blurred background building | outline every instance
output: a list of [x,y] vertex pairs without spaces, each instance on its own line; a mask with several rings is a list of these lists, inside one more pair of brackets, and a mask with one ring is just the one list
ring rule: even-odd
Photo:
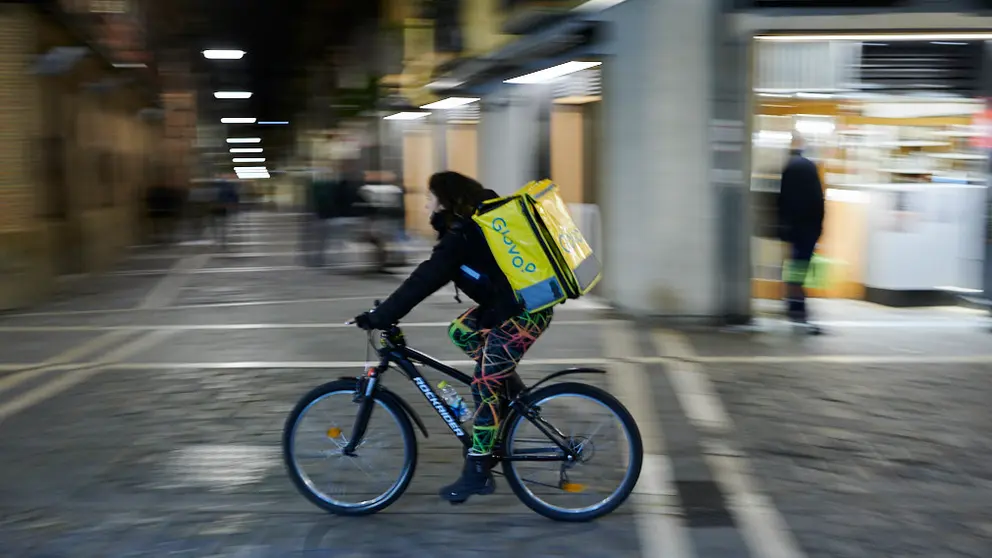
[[[606,267],[599,294],[629,313],[743,322],[750,318],[752,299],[780,297],[781,257],[771,217],[779,175],[793,131],[807,136],[826,188],[829,214],[820,252],[831,264],[832,282],[817,295],[910,305],[946,300],[949,293],[989,290],[988,127],[992,77],[992,4],[986,1],[866,0],[856,2],[751,0],[470,0],[292,1],[279,3],[90,1],[0,4],[5,122],[18,123],[3,131],[5,166],[0,243],[0,307],[18,306],[48,295],[61,275],[99,271],[113,264],[127,247],[148,239],[145,199],[153,185],[183,191],[192,182],[232,168],[229,137],[259,137],[267,178],[244,181],[250,198],[285,211],[305,211],[308,180],[341,172],[350,162],[389,177],[405,190],[406,226],[412,234],[428,234],[422,209],[427,178],[442,168],[464,173],[505,194],[541,176],[555,179]],[[216,64],[200,54],[204,48],[244,48],[245,58]],[[251,91],[250,99],[216,99],[217,91]],[[254,117],[250,124],[222,124],[227,117]]]

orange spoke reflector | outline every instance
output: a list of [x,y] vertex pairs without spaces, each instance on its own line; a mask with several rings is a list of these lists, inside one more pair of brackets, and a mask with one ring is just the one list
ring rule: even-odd
[[585,485],[577,483],[563,483],[561,487],[565,492],[573,493],[577,493],[582,492],[586,489]]
[[330,438],[336,438],[340,436],[342,432],[340,428],[335,427],[331,427],[327,432],[327,436]]

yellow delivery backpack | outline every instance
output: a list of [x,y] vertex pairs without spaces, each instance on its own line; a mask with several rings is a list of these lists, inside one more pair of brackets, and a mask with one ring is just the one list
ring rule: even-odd
[[519,299],[531,313],[563,302],[569,298],[578,298],[590,291],[601,278],[601,267],[587,242],[573,221],[556,185],[549,180],[531,182],[512,195],[484,202],[473,219],[481,229],[496,260]]

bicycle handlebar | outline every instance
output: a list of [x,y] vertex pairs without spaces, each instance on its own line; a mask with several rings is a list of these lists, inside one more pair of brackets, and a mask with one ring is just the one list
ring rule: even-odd
[[[355,319],[345,321],[344,325],[349,325],[347,326],[356,325],[356,322],[357,323]],[[375,298],[373,307],[375,308],[379,306],[382,302],[378,299],[376,299]]]

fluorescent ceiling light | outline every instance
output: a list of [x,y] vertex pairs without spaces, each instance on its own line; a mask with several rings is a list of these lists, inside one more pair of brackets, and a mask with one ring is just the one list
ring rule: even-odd
[[460,80],[452,79],[447,79],[443,78],[427,84],[426,88],[432,90],[448,89],[452,89],[461,86],[466,82]]
[[511,79],[504,82],[511,84],[534,84],[545,83],[566,75],[601,65],[601,62],[587,62],[571,61],[566,63]]
[[287,125],[290,123],[287,121],[260,121],[256,124],[263,125]]
[[627,0],[589,0],[571,10],[575,12],[595,12],[607,9],[613,7],[622,3]]
[[422,109],[434,109],[441,110],[457,108],[474,103],[480,100],[479,98],[459,97],[451,97],[421,106]]
[[242,180],[261,179],[269,179],[270,175],[267,173],[262,173],[258,174],[238,174],[238,178]]
[[123,69],[134,69],[147,68],[147,65],[143,63],[114,63],[113,66],[114,68]]
[[384,117],[384,119],[389,120],[413,120],[423,118],[429,116],[430,112],[401,112]]
[[232,162],[237,163],[259,163],[267,161],[264,157],[236,157],[232,159]]
[[226,142],[230,144],[242,144],[240,143],[249,144],[260,143],[262,138],[227,138]]
[[267,167],[263,166],[248,166],[246,167],[234,167],[235,172],[268,172]]
[[988,40],[992,39],[992,32],[944,32],[942,33],[912,33],[890,34],[881,33],[861,34],[793,34],[759,35],[755,37],[757,40],[766,41],[791,42],[813,42],[836,41],[921,41]]
[[245,55],[245,51],[241,50],[213,49],[210,49],[202,51],[204,58],[215,60],[235,60],[240,59]]
[[256,118],[222,118],[221,122],[225,124],[251,124],[256,122]]
[[263,148],[231,148],[229,153],[263,153]]
[[215,98],[220,99],[247,99],[251,98],[252,94],[251,92],[243,91],[216,91],[214,94]]

